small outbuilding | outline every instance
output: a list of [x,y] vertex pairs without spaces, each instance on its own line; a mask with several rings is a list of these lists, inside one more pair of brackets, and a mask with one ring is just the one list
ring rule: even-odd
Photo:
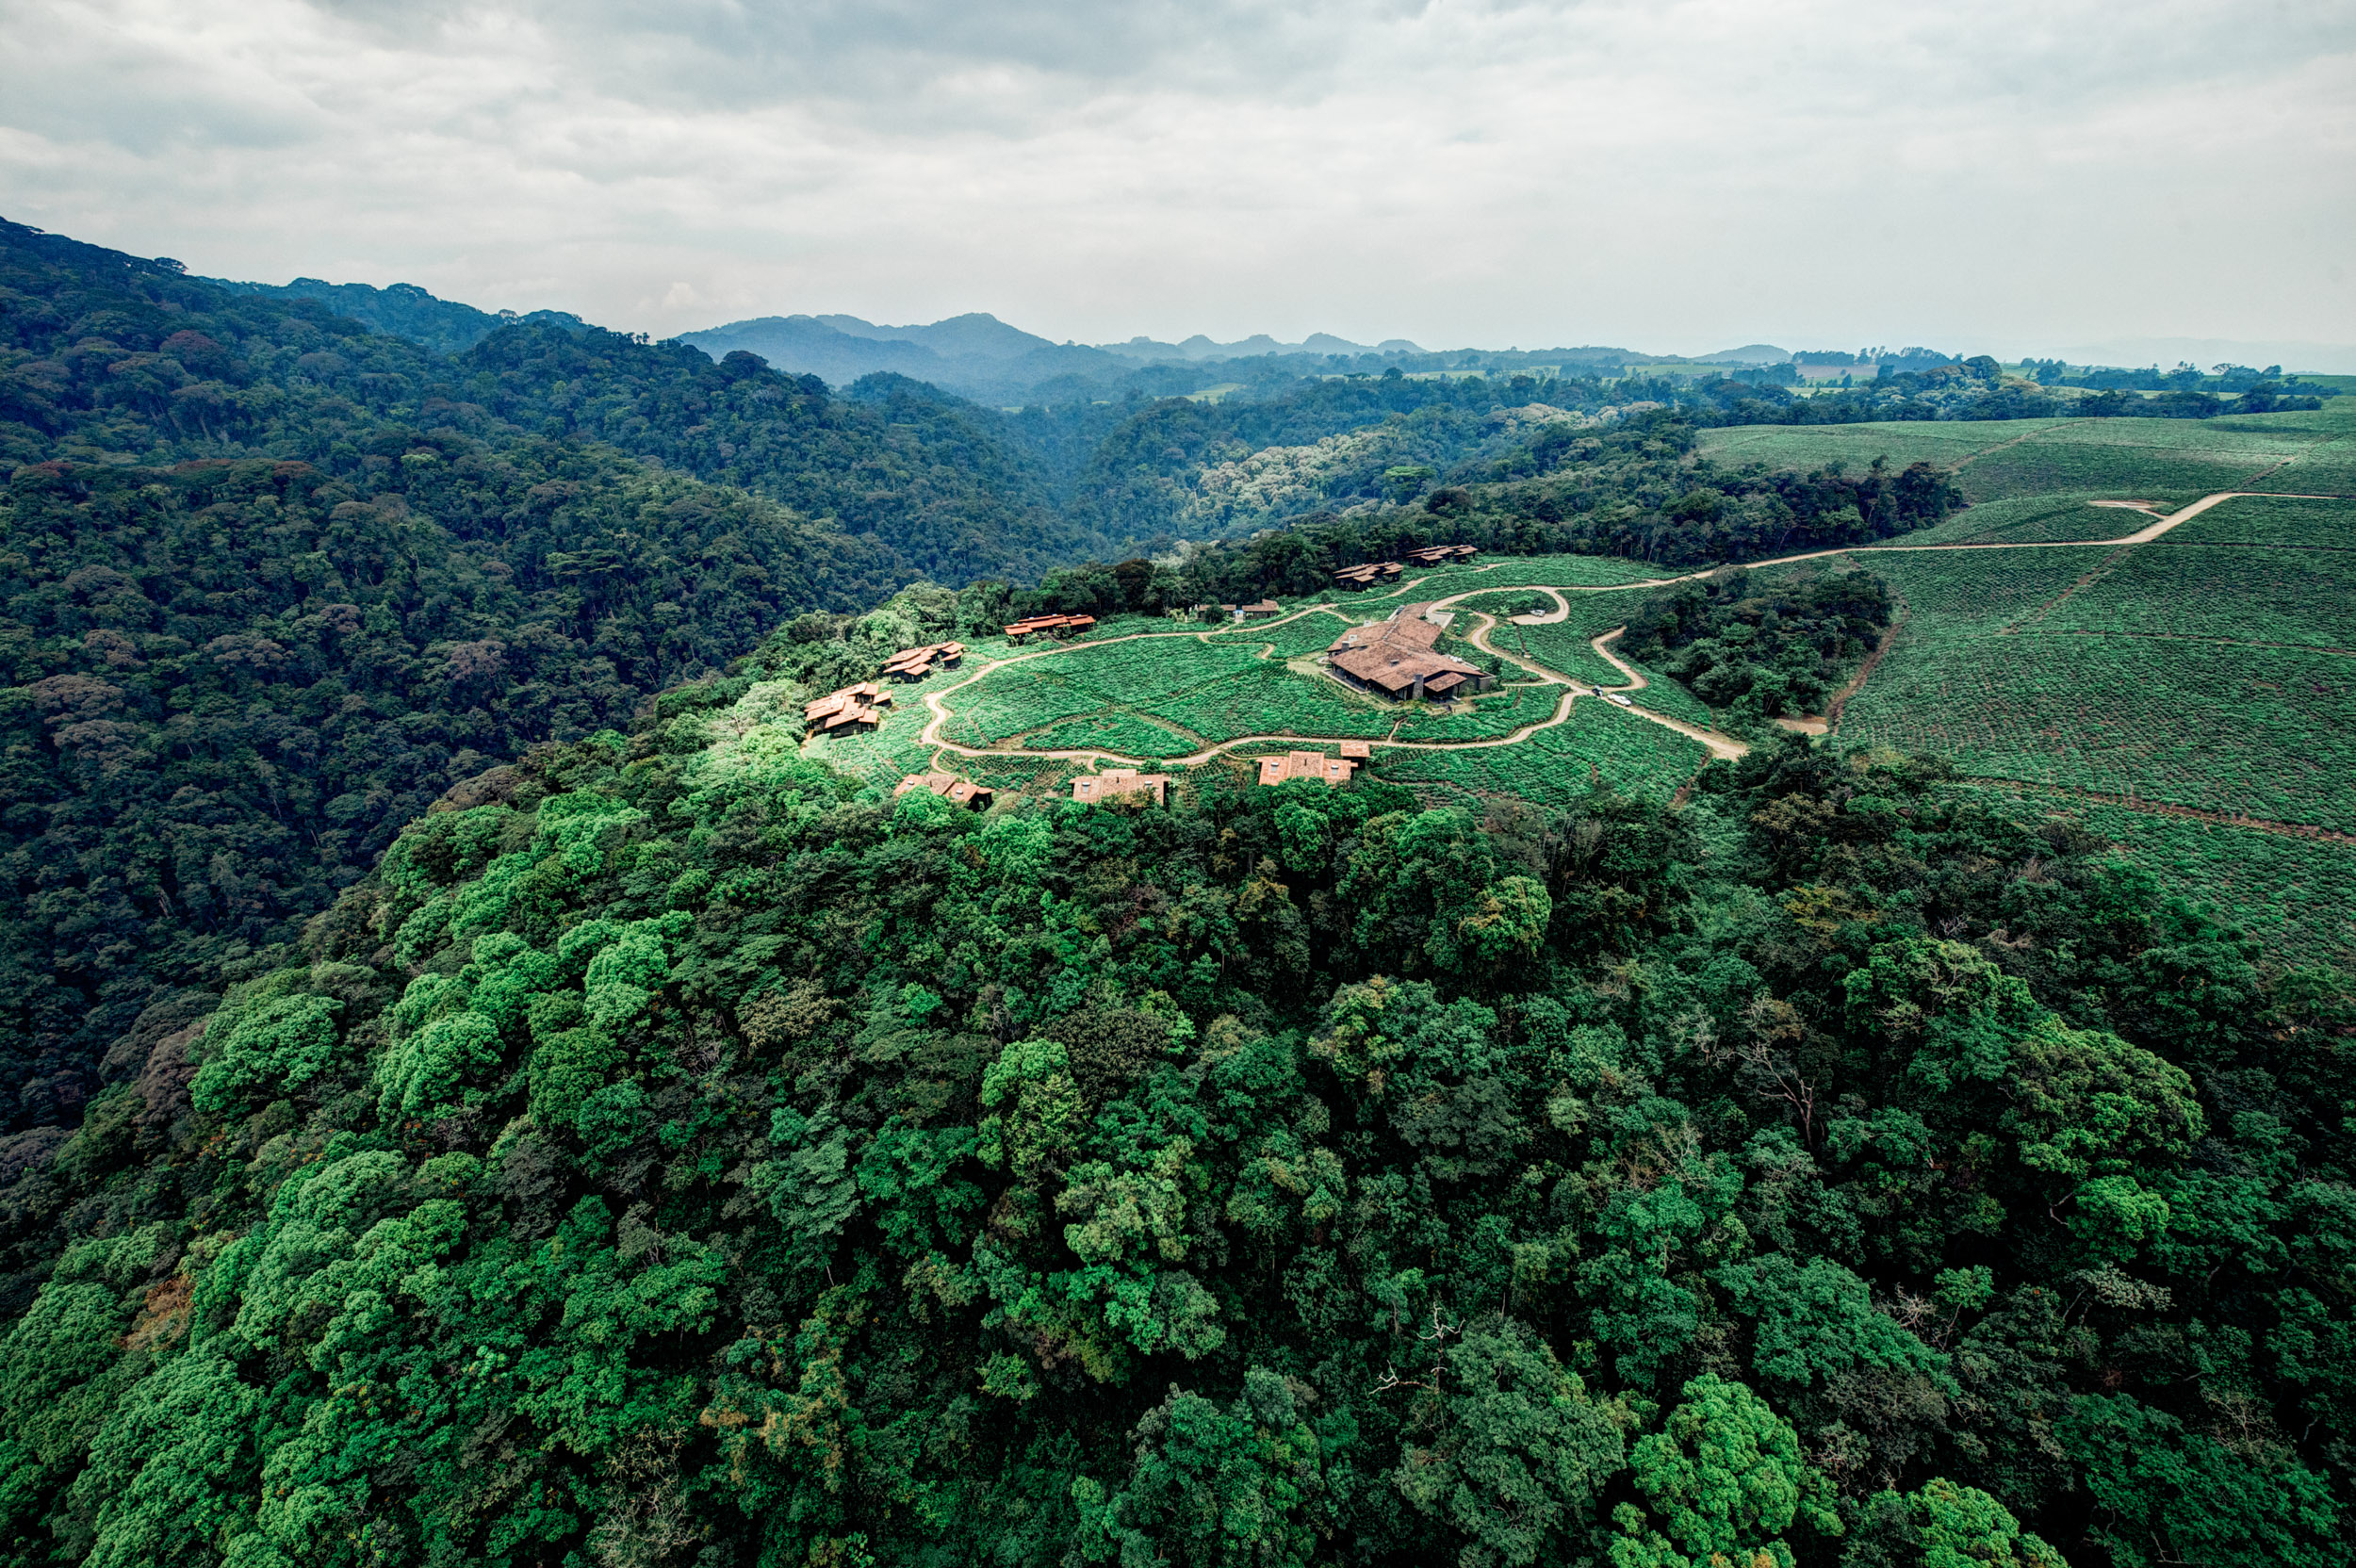
[[872,729],[880,723],[881,713],[875,708],[861,703],[847,703],[816,721],[817,731],[827,735],[849,733],[861,729]]
[[1294,751],[1282,756],[1268,756],[1259,760],[1259,784],[1275,785],[1297,779],[1317,779],[1331,785],[1337,785],[1350,777],[1359,764],[1352,760],[1330,758],[1320,752]]
[[1341,568],[1334,572],[1333,577],[1337,586],[1354,591],[1384,582],[1396,581],[1403,572],[1403,565],[1397,561],[1366,564]]
[[955,666],[961,659],[966,648],[961,643],[950,642],[899,650],[887,663],[882,673],[885,678],[908,681],[921,679],[933,673],[936,668]]
[[1112,768],[1096,774],[1080,776],[1072,781],[1072,799],[1083,802],[1099,803],[1114,798],[1140,795],[1148,796],[1155,807],[1166,804],[1166,790],[1172,781],[1170,776],[1140,773],[1132,768]]
[[990,787],[977,785],[949,773],[934,771],[906,776],[893,792],[895,798],[913,790],[921,790],[948,800],[953,804],[974,809],[986,808],[990,802],[994,792]]
[[813,724],[849,707],[886,708],[892,704],[892,694],[875,682],[863,682],[843,688],[805,704],[805,721]]

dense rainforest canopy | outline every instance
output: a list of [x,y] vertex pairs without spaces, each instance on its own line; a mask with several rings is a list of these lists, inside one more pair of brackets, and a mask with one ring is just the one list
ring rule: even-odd
[[1676,812],[1598,794],[1559,815],[1425,809],[1391,785],[1205,788],[1170,810],[1015,802],[977,817],[921,792],[895,805],[765,742],[717,687],[672,700],[661,730],[547,748],[410,826],[371,876],[196,1020],[146,1021],[80,1129],[6,1190],[18,1320],[6,1349],[5,1537],[24,1562],[2282,1562],[2328,1549],[2346,1500],[2356,1192],[2338,1155],[2352,998],[2336,976],[2261,973],[2235,935],[2171,906],[2060,825],[2017,822],[1922,761],[1785,748],[1710,769]]
[[1695,430],[1730,421],[2009,416],[2037,397],[1955,367],[1807,400],[1765,384],[1267,374],[1225,393],[984,409],[895,376],[844,389],[550,317],[501,321],[388,291],[367,308],[422,342],[335,316],[334,289],[245,290],[12,225],[0,226],[0,1561],[28,1564],[1425,1564],[1923,1568],[2281,1563],[2335,1551],[2356,1471],[2356,1185],[2344,1155],[2356,991],[2344,974],[2282,968],[2069,825],[1917,759],[1773,738],[1773,717],[1815,710],[1891,620],[1891,597],[1863,572],[1759,585],[1732,572],[1645,602],[1624,645],[1763,742],[1658,806],[1595,790],[1566,809],[1436,808],[1372,773],[1336,790],[1196,769],[1169,808],[1009,798],[982,814],[878,791],[798,756],[795,701],[870,674],[884,651],[1036,610],[1142,611],[1323,588],[1334,567],[1431,543],[1628,555],[1684,567],[1891,537],[1960,504],[1941,468],[1735,469],[1695,457]]

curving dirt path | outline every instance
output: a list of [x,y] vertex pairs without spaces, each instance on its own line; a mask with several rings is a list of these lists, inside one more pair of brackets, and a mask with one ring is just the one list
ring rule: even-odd
[[[1572,703],[1579,694],[1624,694],[1645,689],[1650,683],[1643,673],[1612,651],[1609,645],[1626,632],[1623,625],[1590,640],[1590,648],[1627,678],[1615,687],[1588,686],[1513,651],[1498,647],[1489,640],[1499,623],[1483,612],[1466,612],[1481,623],[1467,638],[1475,646],[1537,676],[1541,684],[1561,684],[1570,689],[1553,724],[1567,720]],[[1734,760],[1747,753],[1749,745],[1734,737],[1631,704],[1621,710],[1675,730],[1704,744],[1715,758]],[[1514,617],[1516,624],[1552,624],[1568,619],[1568,604],[1556,593],[1559,612],[1541,620]],[[1433,603],[1437,609],[1468,596],[1462,594]]]
[[[1726,760],[1739,759],[1751,748],[1734,737],[1647,709],[1631,706],[1625,710],[1677,731],[1706,745],[1715,757]],[[1591,640],[1592,650],[1628,678],[1625,685],[1609,690],[1624,694],[1647,688],[1649,681],[1640,670],[1619,658],[1608,645],[1623,635],[1626,629],[1624,625]]]
[[[1243,746],[1326,744],[1332,739],[1269,734],[1235,737],[1182,757],[1146,759],[1098,748],[974,747],[944,740],[939,731],[955,715],[943,699],[1008,666],[1085,648],[1142,640],[1190,638],[1201,642],[1283,626],[1314,614],[1331,614],[1347,625],[1358,623],[1334,605],[1312,605],[1269,621],[1243,627],[1135,633],[1081,644],[1057,644],[981,663],[953,684],[924,694],[923,701],[933,716],[917,740],[941,753],[977,759],[1022,758],[1142,767],[1198,766]],[[1610,650],[1624,626],[1592,640],[1593,650],[1627,678],[1616,687],[1590,686],[1489,641],[1500,621],[1484,612],[1466,611],[1477,624],[1466,637],[1476,646],[1536,678],[1532,684],[1562,685],[1565,693],[1551,715],[1497,737],[1461,741],[1371,740],[1370,745],[1401,750],[1464,750],[1518,744],[1538,732],[1566,723],[1579,697],[1639,692],[1650,684],[1643,673]],[[1802,552],[1742,564],[1755,569],[1846,555],[1998,549],[2114,548],[2150,543],[2225,500],[2245,497],[2331,499],[2334,497],[2233,489],[2209,495],[2164,516],[2152,511],[2151,503],[2129,500],[2090,503],[2150,512],[2155,520],[2130,535],[2102,540],[1855,546]],[[1516,625],[1558,624],[1569,618],[1568,595],[1647,590],[1711,577],[1722,565],[1691,572],[1609,585],[1519,585],[1471,587],[1432,601],[1432,608],[1443,609],[1473,596],[1503,591],[1542,593],[1556,606],[1544,615],[1512,617]],[[1733,737],[1631,704],[1620,710],[1677,731],[1725,759],[1741,758],[1750,747]],[[1895,638],[1895,623],[1840,698],[1853,695]],[[1368,598],[1378,602],[1404,598],[1431,580],[1420,576]],[[1811,719],[1791,726],[1815,735],[1830,726]],[[1471,569],[1477,573],[1509,564],[1501,559]],[[1273,644],[1262,647],[1263,659],[1273,652]]]

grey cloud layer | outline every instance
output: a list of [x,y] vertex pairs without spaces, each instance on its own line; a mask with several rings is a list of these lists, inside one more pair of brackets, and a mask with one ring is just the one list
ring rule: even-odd
[[901,320],[984,308],[1058,336],[1311,332],[1460,342],[1625,337],[1694,349],[1753,335],[2020,335],[2021,346],[2131,333],[2356,339],[2345,274],[2356,118],[2356,9],[2343,5],[1866,4],[1861,0],[1530,3],[1040,4],[393,4],[384,0],[0,4],[0,212],[138,251],[169,251],[209,271],[412,281],[486,305],[553,305],[662,332],[765,312],[838,310]]

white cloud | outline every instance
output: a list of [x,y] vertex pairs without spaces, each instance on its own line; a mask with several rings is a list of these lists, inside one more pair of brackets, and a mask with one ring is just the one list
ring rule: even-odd
[[2134,335],[2356,341],[2356,304],[2332,270],[2348,246],[2356,130],[2356,12],[2344,6],[1995,0],[1894,7],[1859,0],[1243,5],[690,0],[675,5],[0,0],[0,213],[217,274],[411,282],[486,306],[553,307],[658,334],[762,312],[839,310],[900,321],[982,308],[1057,339],[1259,332],[1526,345],[1612,340],[1694,351],[1742,340],[1922,341],[2011,349]]

